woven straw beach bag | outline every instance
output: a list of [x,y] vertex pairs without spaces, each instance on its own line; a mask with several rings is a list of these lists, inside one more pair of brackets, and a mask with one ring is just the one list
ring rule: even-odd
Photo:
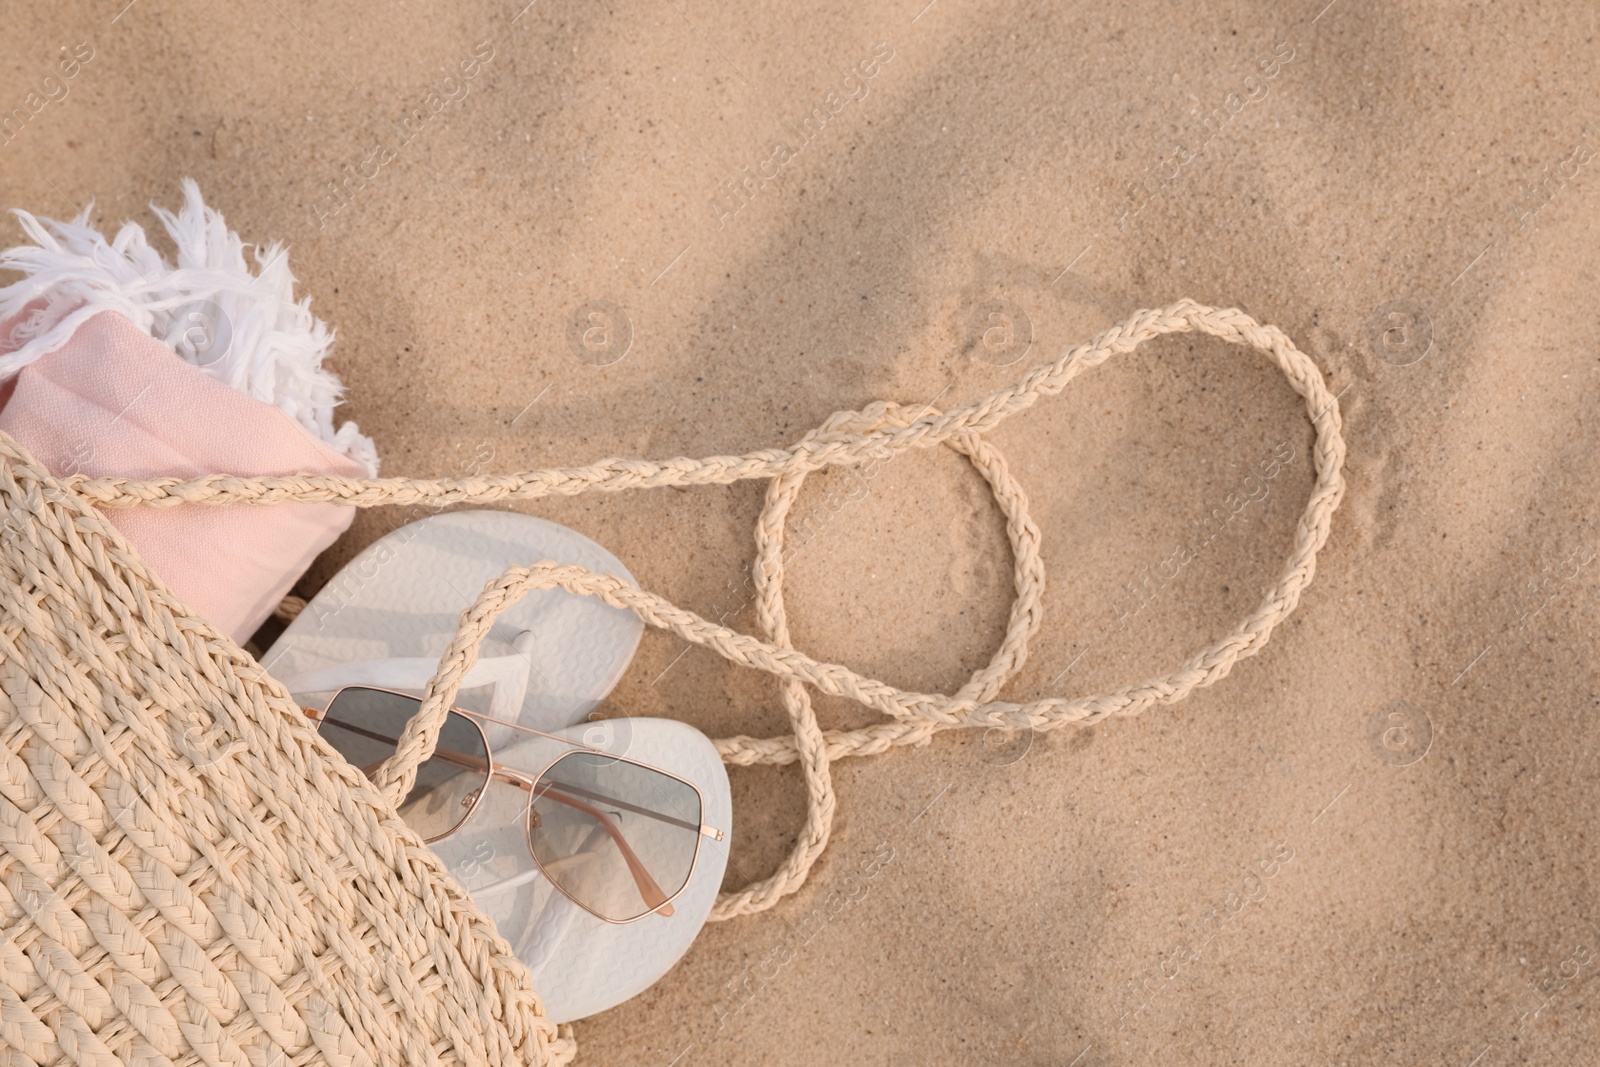
[[245,652],[179,603],[102,516],[0,433],[0,815],[0,1065],[204,1064],[213,1067],[412,1064],[510,1065],[567,1063],[576,1047],[545,1019],[527,973],[485,917],[377,790],[324,743],[284,689]]

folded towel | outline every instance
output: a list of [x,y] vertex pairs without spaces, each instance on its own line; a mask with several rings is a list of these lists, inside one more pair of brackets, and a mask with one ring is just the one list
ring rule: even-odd
[[[332,332],[292,298],[293,279],[280,249],[257,250],[259,276],[246,267],[242,243],[186,182],[187,204],[178,216],[161,215],[180,250],[174,267],[148,247],[142,230],[129,223],[109,245],[82,217],[69,224],[19,214],[37,244],[0,252],[0,265],[26,274],[0,293],[0,427],[58,476],[190,477],[215,472],[259,476],[311,472],[361,477],[376,474],[376,450],[352,423],[333,428],[339,381],[321,366]],[[331,504],[290,504],[272,508],[185,506],[169,509],[113,509],[107,515],[176,594],[211,623],[242,643],[256,630],[311,562],[350,525],[355,509]]]

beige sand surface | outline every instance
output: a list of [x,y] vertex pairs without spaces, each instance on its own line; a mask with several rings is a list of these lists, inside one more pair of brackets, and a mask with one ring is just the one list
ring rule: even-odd
[[[0,10],[0,108],[29,115],[0,150],[0,203],[64,217],[94,199],[97,222],[144,221],[190,175],[246,237],[287,241],[304,290],[339,333],[335,364],[391,475],[575,464],[608,455],[711,455],[788,444],[833,411],[887,398],[952,406],[977,398],[1137,309],[1189,296],[1281,325],[1343,391],[1351,489],[1303,606],[1259,656],[1176,708],[995,747],[966,735],[836,768],[841,808],[833,846],[805,891],[766,915],[713,926],[658,988],[577,1028],[585,1064],[1014,1062],[1027,1064],[1580,1063],[1594,1058],[1600,942],[1595,916],[1596,583],[1600,580],[1600,320],[1596,314],[1596,118],[1600,16],[1593,5],[1352,0],[1030,5],[906,2],[773,5],[531,3],[78,0]],[[1266,363],[1212,341],[1171,340],[1104,367],[993,436],[1032,495],[1050,577],[1046,626],[1010,696],[1093,693],[1165,668],[1248,612],[1280,564],[1310,483],[1309,428],[1295,397]],[[1011,579],[1003,527],[975,474],[949,453],[897,458],[836,514],[823,501],[849,474],[817,476],[796,511],[820,516],[792,568],[791,618],[801,646],[910,688],[950,690],[985,660],[1001,632]],[[739,609],[762,485],[551,501],[531,509],[602,540],[651,588],[708,616]],[[609,707],[685,719],[716,735],[783,729],[773,683],[652,633]],[[791,843],[803,809],[796,773],[737,770],[730,884],[770,871]],[[1139,602],[1126,593],[1277,449],[1292,456],[1194,561]],[[573,317],[592,301],[624,309],[632,342],[608,367],[582,362],[568,341]],[[1032,323],[1027,353],[971,342],[972,316],[994,303]],[[361,546],[413,515],[367,512],[302,585],[310,592]],[[892,852],[853,902],[808,923],[865,863]],[[69,81],[42,82],[77,44],[93,51]],[[828,723],[868,722],[858,709],[821,702]],[[394,125],[414,107],[429,115],[405,144]]]

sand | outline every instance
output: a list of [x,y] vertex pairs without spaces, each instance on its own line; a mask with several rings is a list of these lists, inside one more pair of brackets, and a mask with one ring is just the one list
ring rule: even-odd
[[[682,964],[643,997],[578,1026],[582,1062],[597,1064],[1011,1062],[1031,1064],[1578,1063],[1596,1038],[1593,809],[1599,490],[1600,319],[1594,314],[1596,15],[1593,6],[1286,0],[1273,5],[848,3],[761,8],[665,3],[186,4],[73,2],[6,11],[0,106],[27,115],[0,143],[0,203],[64,217],[94,200],[96,222],[144,221],[190,175],[247,238],[284,240],[314,310],[336,326],[349,415],[377,440],[387,474],[427,475],[580,463],[604,456],[732,453],[788,444],[834,411],[882,398],[952,407],[979,397],[1134,311],[1188,296],[1276,323],[1325,369],[1345,413],[1350,489],[1301,610],[1224,682],[1139,718],[992,745],[971,734],[836,767],[841,809],[830,851],[803,892],[765,915],[708,927]],[[992,436],[1033,498],[1049,575],[1046,625],[1008,696],[1096,693],[1162,670],[1248,613],[1285,555],[1311,480],[1305,413],[1270,365],[1212,340],[1174,339],[1106,365]],[[791,623],[802,648],[913,689],[950,691],[985,661],[1003,629],[1011,571],[1001,521],[970,467],[946,451],[891,461],[860,494],[843,471],[814,477],[795,513],[820,515],[792,567]],[[610,547],[650,590],[749,630],[742,593],[763,486],[556,500],[528,507]],[[609,711],[682,718],[715,735],[782,731],[774,684],[669,636],[648,634]],[[736,770],[730,887],[774,868],[803,815],[795,772]],[[363,545],[416,514],[366,512],[300,586],[311,592]],[[1240,491],[1251,498],[1175,576],[1163,565],[1200,518]],[[870,722],[866,712],[822,700],[827,723]]]

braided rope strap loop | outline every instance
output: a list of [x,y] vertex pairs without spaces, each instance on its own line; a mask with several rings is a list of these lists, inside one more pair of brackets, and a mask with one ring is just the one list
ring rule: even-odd
[[[1138,713],[1155,704],[1169,704],[1226,676],[1236,662],[1262,649],[1314,578],[1316,560],[1344,491],[1340,408],[1317,367],[1283,332],[1236,309],[1216,309],[1183,300],[1162,309],[1142,311],[983,399],[950,412],[920,411],[880,402],[858,412],[840,412],[791,447],[731,456],[664,460],[608,459],[586,466],[452,480],[342,478],[329,476],[255,478],[215,475],[189,480],[70,479],[73,490],[106,507],[330,501],[359,506],[387,504],[475,504],[653,487],[722,484],[753,478],[773,479],[757,530],[756,582],[758,622],[771,641],[737,633],[608,575],[546,562],[511,568],[469,607],[395,755],[378,773],[377,782],[393,803],[405,797],[420,762],[431,755],[446,712],[494,616],[530,589],[559,588],[631,611],[645,622],[779,678],[793,734],[763,739],[739,736],[716,741],[725,762],[740,765],[801,763],[808,791],[808,822],[792,854],[772,877],[719,900],[713,919],[760,910],[798,888],[826,843],[835,799],[827,772],[830,761],[925,741],[938,731],[969,727],[1046,730]],[[1003,458],[979,436],[1044,397],[1057,395],[1079,374],[1159,336],[1197,331],[1265,354],[1302,398],[1316,437],[1312,452],[1316,477],[1284,568],[1255,610],[1233,631],[1194,653],[1170,672],[1102,694],[1011,703],[994,698],[1021,666],[1040,623],[1043,570],[1025,495],[1007,471]],[[806,473],[834,465],[878,462],[901,452],[945,444],[966,455],[986,480],[1007,518],[1016,596],[1004,638],[992,661],[954,695],[913,693],[812,658],[792,647],[782,597],[782,523]],[[886,715],[887,721],[857,730],[819,730],[804,687],[853,700]]]
[[[1007,517],[1007,530],[1015,563],[1015,596],[1001,649],[955,695],[956,706],[990,700],[1026,659],[1028,644],[1041,625],[1044,570],[1039,552],[1040,534],[1027,511],[1027,495],[1010,475],[999,452],[975,435],[959,434],[944,441],[953,450],[968,457],[990,486]],[[794,731],[792,747],[800,762],[807,793],[807,822],[794,849],[773,875],[719,899],[710,918],[720,920],[763,910],[803,885],[810,870],[828,844],[835,806],[826,738],[818,724],[807,688],[794,678],[782,678],[780,695]],[[790,473],[772,479],[756,530],[756,556],[753,573],[758,624],[777,647],[793,649],[783,596],[785,522],[803,484],[804,474]],[[859,412],[838,412],[806,437],[810,439],[873,430],[885,425],[906,426],[914,418],[907,407],[880,401]],[[925,740],[932,735],[932,724],[906,723],[905,742]]]

